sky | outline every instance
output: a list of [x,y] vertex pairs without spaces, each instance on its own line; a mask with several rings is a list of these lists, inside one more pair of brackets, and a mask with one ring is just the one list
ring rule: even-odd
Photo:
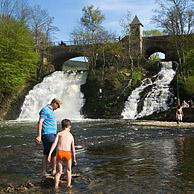
[[40,5],[42,9],[46,9],[51,17],[54,17],[54,25],[59,28],[59,31],[54,34],[53,40],[56,42],[60,42],[61,40],[66,41],[71,41],[71,34],[75,28],[79,25],[79,21],[82,16],[82,7],[89,5],[94,5],[95,8],[99,8],[105,16],[105,20],[103,23],[104,28],[109,31],[115,32],[118,37],[122,35],[121,31],[122,29],[119,23],[122,17],[127,14],[128,11],[130,11],[132,15],[132,20],[135,15],[137,15],[139,19],[144,26],[144,30],[156,29],[156,27],[151,20],[152,16],[154,15],[153,10],[156,9],[157,5],[154,0],[27,0],[32,5]]

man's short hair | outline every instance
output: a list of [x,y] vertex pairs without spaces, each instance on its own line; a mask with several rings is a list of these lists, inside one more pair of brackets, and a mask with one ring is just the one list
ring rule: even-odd
[[67,127],[71,126],[71,121],[68,119],[63,119],[61,123],[63,129],[64,128],[69,128]]
[[58,98],[54,98],[51,102],[51,104],[56,103],[57,103],[59,107],[62,105],[62,100]]

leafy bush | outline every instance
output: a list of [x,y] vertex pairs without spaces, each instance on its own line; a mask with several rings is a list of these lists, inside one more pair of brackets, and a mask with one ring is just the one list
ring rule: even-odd
[[137,68],[134,68],[132,75],[132,81],[133,85],[135,85],[139,83],[142,79],[142,69],[139,67],[135,67]]
[[194,96],[194,76],[190,76],[186,78],[184,79],[186,80],[179,80],[178,82],[180,97],[182,99],[188,99],[192,98],[193,100]]
[[187,52],[186,56],[186,60],[185,64],[183,64],[184,73],[187,75],[194,75],[194,49],[192,49],[188,52]]
[[31,34],[29,30],[26,26],[22,21],[16,21],[12,19],[5,18],[0,20],[0,67],[1,65],[0,72],[0,94],[12,95],[29,80],[29,78],[36,75],[38,56],[34,50],[33,39]]

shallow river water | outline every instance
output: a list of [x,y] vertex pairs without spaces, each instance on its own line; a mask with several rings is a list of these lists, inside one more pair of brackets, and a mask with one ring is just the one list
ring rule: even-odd
[[[128,121],[124,120],[85,120],[87,121],[73,122],[72,132],[75,138],[78,165],[73,168],[73,173],[78,173],[82,176],[73,179],[73,188],[67,192],[65,185],[61,185],[60,189],[57,193],[92,193],[96,194],[113,193],[117,194],[128,193],[145,193],[149,194],[164,193],[194,193],[194,129],[188,129],[134,126],[130,125]],[[42,147],[34,145],[34,139],[36,135],[36,123],[16,122],[0,122],[0,192],[10,184],[16,187],[27,182],[41,182],[41,169]],[[30,188],[26,193],[54,193],[52,187],[39,187]]]

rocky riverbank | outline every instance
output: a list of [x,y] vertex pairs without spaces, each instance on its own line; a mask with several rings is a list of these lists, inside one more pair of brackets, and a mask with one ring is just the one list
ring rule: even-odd
[[188,128],[194,128],[194,123],[188,122],[184,122],[180,123],[180,124],[179,126],[176,122],[162,121],[148,120],[144,120],[140,121],[141,120],[137,121],[129,121],[130,126],[131,125],[146,126],[154,126],[165,127],[172,128],[170,127],[185,128],[183,129]]
[[[176,107],[173,107],[171,108],[166,111],[161,112],[152,114],[153,115],[146,116],[143,118],[142,118],[143,120],[158,121],[166,121],[170,122],[174,121],[175,123],[176,119]],[[183,122],[190,122],[190,123],[194,122],[194,107],[190,108],[183,108]]]
[[[35,193],[39,192],[36,190],[41,190],[41,188],[54,188],[54,177],[52,176],[46,176],[48,177],[43,177],[42,180],[38,181],[38,180],[34,182],[30,181],[30,180],[25,183],[18,186],[15,186],[10,183],[11,184],[5,185],[4,185],[2,189],[0,187],[0,192],[1,194],[12,193]],[[72,181],[74,181],[74,178],[79,178],[81,175],[78,173],[74,173],[76,174],[72,174]],[[62,176],[60,182],[61,183],[65,183],[66,185],[66,176]]]

